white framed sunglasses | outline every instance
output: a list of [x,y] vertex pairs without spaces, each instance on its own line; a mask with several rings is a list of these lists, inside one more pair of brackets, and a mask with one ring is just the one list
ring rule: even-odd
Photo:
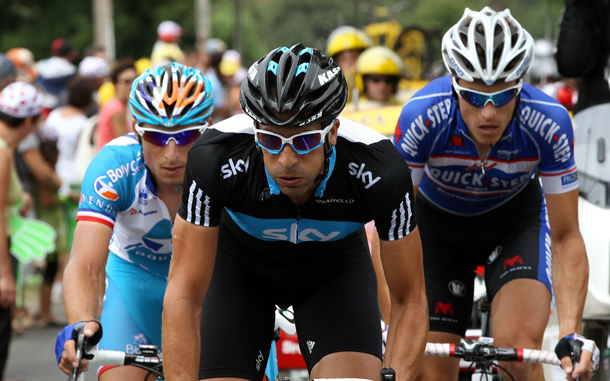
[[491,93],[482,92],[467,88],[458,85],[455,76],[452,80],[453,87],[459,96],[471,105],[480,108],[484,108],[489,101],[496,107],[501,107],[507,104],[514,99],[515,99],[520,92],[523,84],[521,80],[515,85],[500,91]]
[[257,145],[261,147],[270,153],[275,154],[279,154],[287,143],[289,144],[296,153],[300,155],[306,154],[319,147],[324,143],[326,136],[334,124],[334,118],[328,126],[321,130],[308,131],[306,132],[296,134],[288,138],[286,138],[276,133],[259,129],[254,125],[254,135]]
[[138,124],[135,125],[135,131],[141,136],[143,140],[155,145],[163,147],[168,144],[170,140],[174,140],[174,142],[180,146],[185,146],[193,143],[208,127],[208,123],[205,124],[188,127],[181,130],[175,131],[168,130],[164,131],[154,128],[145,127]]

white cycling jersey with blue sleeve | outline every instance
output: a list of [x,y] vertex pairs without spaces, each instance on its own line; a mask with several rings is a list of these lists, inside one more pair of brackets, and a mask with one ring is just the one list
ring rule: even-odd
[[486,159],[481,161],[476,147],[454,99],[450,77],[443,77],[433,81],[413,96],[404,106],[396,128],[394,144],[409,165],[414,185],[419,186],[418,191],[438,207],[455,214],[468,215],[480,214],[493,209],[511,199],[533,179],[538,171],[541,177],[543,189],[546,194],[560,194],[579,188],[573,150],[573,127],[568,113],[562,105],[531,85],[523,84],[516,116],[512,119],[500,141],[493,145]]
[[135,264],[160,277],[167,279],[172,250],[171,240],[172,224],[169,212],[165,204],[158,196],[150,174],[144,163],[141,147],[133,133],[114,139],[103,147],[88,167],[82,184],[77,221],[92,221],[101,223],[113,229],[112,237],[109,246],[110,255],[115,255],[126,261]]

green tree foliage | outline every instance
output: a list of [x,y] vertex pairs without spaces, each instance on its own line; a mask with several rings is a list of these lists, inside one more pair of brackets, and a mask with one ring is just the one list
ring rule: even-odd
[[[408,1],[372,0],[242,0],[241,20],[235,20],[235,2],[228,0],[211,0],[212,36],[222,38],[231,48],[235,37],[235,24],[239,21],[242,32],[242,53],[246,66],[275,47],[301,42],[306,45],[324,49],[326,36],[335,28],[342,25],[361,27],[373,21],[398,20],[402,27],[421,27],[430,35],[432,51],[439,51],[441,35],[462,16],[465,6],[479,10],[487,4],[499,11],[509,4],[508,0],[412,0]],[[13,47],[20,46],[29,48],[38,60],[49,56],[51,42],[58,37],[65,37],[81,52],[93,42],[93,29],[92,0],[73,1],[55,0],[0,0],[0,51],[5,51]],[[196,47],[194,0],[149,0],[145,2],[133,0],[114,0],[114,20],[117,57],[129,56],[135,58],[149,56],[156,37],[156,28],[162,20],[175,20],[186,30],[180,45],[186,49]],[[510,0],[511,12],[535,38],[554,37],[563,0],[547,0],[535,2],[528,0]],[[380,16],[379,7],[393,9],[384,16]]]
[[90,44],[93,38],[92,17],[92,5],[90,1],[40,0],[0,0],[0,50],[4,52],[13,47],[25,47],[31,50],[37,60],[50,56],[51,43],[58,37],[67,38],[75,48],[82,48]]

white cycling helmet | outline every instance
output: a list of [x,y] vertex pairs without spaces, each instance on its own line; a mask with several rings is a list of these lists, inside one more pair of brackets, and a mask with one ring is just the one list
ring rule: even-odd
[[452,75],[470,82],[482,82],[489,85],[499,82],[508,82],[521,79],[526,73],[530,67],[534,57],[534,41],[530,34],[513,18],[508,9],[498,13],[486,6],[479,13],[466,8],[462,18],[451,28],[445,34],[442,41],[442,56],[446,67]]

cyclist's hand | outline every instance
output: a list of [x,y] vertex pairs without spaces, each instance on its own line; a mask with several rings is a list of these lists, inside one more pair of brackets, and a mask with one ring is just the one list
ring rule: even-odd
[[[79,360],[76,354],[76,339],[80,331],[83,330],[85,338],[86,336],[89,345],[96,345],[102,337],[102,328],[100,323],[96,321],[91,321],[87,322],[81,322],[66,326],[57,336],[55,348],[55,352],[58,365],[61,371],[69,375],[75,368],[79,366]],[[88,370],[89,361],[83,358],[80,362],[79,372],[83,372]]]
[[[589,340],[582,336],[577,334],[572,334],[561,339],[554,350],[562,363],[562,369],[566,372],[568,380],[575,380],[580,377],[580,381],[586,381],[591,379],[594,372],[598,369],[599,365],[600,354],[599,350],[593,341]],[[575,370],[573,364],[577,364]]]

